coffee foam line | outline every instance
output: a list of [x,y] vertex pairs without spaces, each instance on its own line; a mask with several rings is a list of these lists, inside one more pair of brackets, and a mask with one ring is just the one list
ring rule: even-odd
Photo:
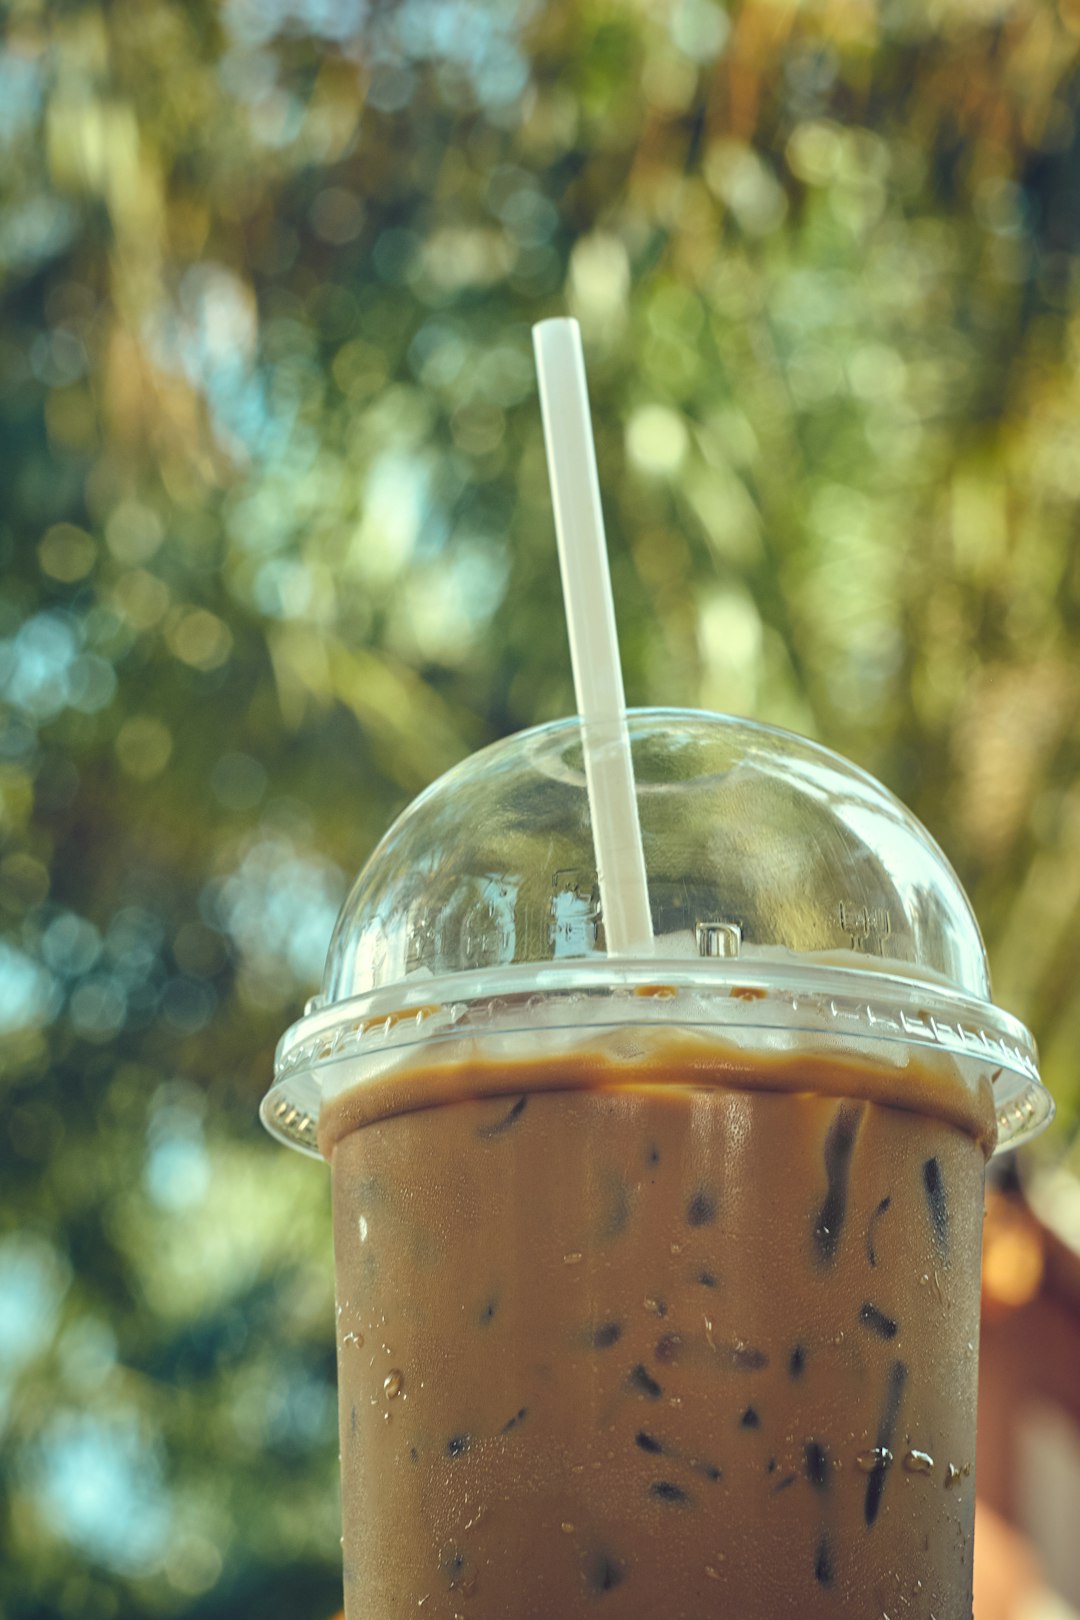
[[996,1110],[989,1074],[983,1065],[966,1065],[945,1053],[909,1045],[838,1042],[834,1034],[812,1029],[791,1032],[791,1040],[751,1046],[717,1038],[717,1030],[624,1021],[601,1030],[549,1030],[539,1052],[535,1028],[510,1032],[467,1033],[373,1056],[350,1076],[355,1082],[326,1095],[318,1126],[318,1146],[328,1158],[335,1142],[351,1131],[396,1116],[436,1107],[537,1093],[583,1091],[605,1095],[670,1097],[712,1092],[783,1093],[863,1101],[935,1117],[975,1138],[989,1157],[996,1143]]

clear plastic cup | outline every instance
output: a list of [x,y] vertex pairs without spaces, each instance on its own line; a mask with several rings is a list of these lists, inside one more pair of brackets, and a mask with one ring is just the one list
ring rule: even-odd
[[871,777],[806,739],[730,717],[653,709],[628,717],[656,953],[645,960],[607,955],[577,719],[559,722],[498,743],[449,772],[402,814],[363,870],[338,920],[321,994],[282,1039],[262,1118],[280,1139],[330,1160],[334,1183],[346,1615],[495,1617],[662,1616],[970,1616],[982,1188],[986,1157],[1038,1131],[1052,1114],[1029,1032],[991,1003],[984,947],[967,899],[942,853],[915,819]]

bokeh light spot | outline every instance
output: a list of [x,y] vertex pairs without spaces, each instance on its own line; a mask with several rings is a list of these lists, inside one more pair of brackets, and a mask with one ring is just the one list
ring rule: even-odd
[[110,513],[105,530],[108,547],[118,561],[134,566],[144,563],[158,551],[164,537],[164,528],[160,518],[152,509],[133,500],[125,500],[117,504]]
[[77,626],[68,616],[54,611],[44,611],[25,621],[12,641],[5,647],[0,643],[0,680],[10,700],[40,721],[51,719],[66,706],[69,691],[68,674],[78,650]]
[[12,944],[0,939],[0,1033],[9,1035],[20,1029],[30,1029],[51,1020],[57,1010],[57,986],[51,974]]
[[179,1214],[201,1203],[206,1193],[210,1178],[210,1163],[200,1134],[183,1134],[176,1132],[157,1141],[151,1148],[147,1160],[144,1178],[148,1194],[155,1205],[171,1214]]
[[126,997],[123,986],[113,975],[93,974],[83,979],[73,990],[68,1007],[68,1018],[75,1031],[85,1039],[95,1043],[106,1043],[123,1027],[127,1009]]
[[683,53],[701,63],[712,61],[724,48],[730,32],[730,24],[726,11],[714,0],[679,0],[673,10],[669,26],[672,39]]
[[197,1598],[209,1591],[217,1584],[223,1570],[223,1558],[219,1547],[205,1535],[186,1534],[175,1539],[169,1549],[164,1562],[165,1577],[173,1588],[185,1596]]
[[57,524],[48,530],[37,547],[39,562],[44,573],[63,583],[73,583],[86,577],[91,571],[96,560],[97,548],[94,539],[84,531],[71,524]]
[[161,998],[162,1011],[167,1022],[181,1035],[191,1035],[202,1029],[210,1022],[217,1004],[216,993],[211,985],[199,979],[186,976],[180,976],[170,980],[165,986]]
[[228,659],[233,643],[232,633],[222,619],[207,610],[199,608],[186,612],[171,626],[168,635],[169,644],[174,654],[184,662],[200,670],[216,669]]
[[[26,824],[32,811],[34,799],[34,784],[30,771],[11,764],[0,766],[0,827],[9,833],[19,832]],[[34,733],[27,726],[30,742],[25,752],[29,752],[33,745]]]
[[106,1382],[117,1363],[117,1346],[116,1335],[109,1323],[98,1317],[85,1315],[77,1317],[63,1332],[58,1343],[58,1358],[64,1382],[72,1391],[85,1395],[96,1393]]
[[46,865],[35,857],[22,851],[16,851],[0,860],[0,904],[14,911],[24,910],[36,905],[46,897],[50,888],[50,873]]
[[337,867],[321,858],[297,852],[288,839],[264,834],[248,851],[236,871],[224,880],[207,886],[210,915],[228,931],[254,977],[276,980],[280,989],[283,967],[293,981],[302,984],[317,983],[321,976],[326,950],[344,890],[344,876]]
[[718,141],[710,147],[704,163],[705,178],[711,190],[726,203],[744,231],[752,237],[766,236],[779,228],[787,212],[787,199],[782,187],[759,154],[750,148],[734,141]]
[[158,624],[167,612],[170,604],[170,591],[163,581],[145,570],[137,569],[121,574],[113,589],[113,598],[117,611],[134,631],[144,631]]
[[169,762],[173,745],[171,732],[164,722],[151,715],[136,715],[125,721],[115,740],[115,750],[122,769],[137,780],[147,781],[160,774]]
[[625,246],[619,238],[609,233],[595,232],[578,241],[570,255],[569,296],[572,308],[584,329],[604,328],[614,321],[621,323],[625,315],[630,283],[630,264]]
[[0,1238],[0,1371],[10,1373],[32,1359],[51,1340],[61,1304],[70,1279],[69,1268],[52,1245],[39,1235],[25,1231]]
[[238,812],[245,812],[255,807],[264,795],[268,782],[267,772],[259,762],[249,755],[237,752],[228,752],[220,757],[211,771],[210,780],[211,791],[225,808]]
[[639,408],[631,417],[626,430],[627,452],[632,462],[642,471],[655,476],[670,476],[678,470],[685,458],[689,447],[689,435],[683,418],[670,408],[660,405],[650,405]]
[[51,1528],[92,1560],[129,1576],[147,1575],[158,1566],[165,1548],[170,1520],[170,1509],[155,1445],[141,1430],[134,1415],[123,1413],[110,1417],[63,1412],[50,1419],[30,1458],[30,1474],[39,1507]]
[[364,221],[364,212],[362,204],[356,194],[342,187],[328,187],[316,194],[311,204],[309,215],[313,231],[320,239],[333,245],[340,246],[352,241],[360,234]]
[[92,923],[74,913],[65,911],[56,916],[46,927],[41,940],[41,954],[44,962],[54,972],[71,977],[77,977],[89,971],[97,962],[102,950],[101,936]]
[[116,693],[117,679],[113,666],[109,661],[94,654],[82,654],[72,662],[68,676],[68,705],[84,714],[96,713],[107,707]]

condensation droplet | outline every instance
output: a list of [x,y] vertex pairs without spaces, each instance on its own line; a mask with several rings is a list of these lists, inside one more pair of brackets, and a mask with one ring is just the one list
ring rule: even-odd
[[358,1223],[359,1236],[362,1243],[367,1241],[369,1228],[367,1219],[364,1215],[360,1215]]
[[951,1462],[947,1466],[946,1475],[944,1483],[946,1489],[950,1489],[958,1482],[961,1477],[961,1469]]
[[563,1521],[560,1526],[561,1530],[564,1534],[572,1534],[575,1528],[573,1523],[568,1521]]
[[856,1461],[857,1465],[863,1472],[870,1473],[881,1467],[888,1467],[893,1462],[893,1453],[888,1447],[878,1446],[858,1454]]
[[705,1565],[705,1572],[707,1577],[713,1580],[719,1580],[720,1576],[719,1573],[715,1567],[711,1565]]
[[907,1452],[903,1459],[903,1468],[910,1473],[930,1473],[935,1465],[933,1457],[927,1452],[913,1448]]
[[364,1344],[364,1339],[362,1334],[357,1331],[349,1331],[343,1335],[342,1341],[343,1345],[350,1345],[356,1348],[362,1348]]
[[563,1263],[566,1265],[576,1265],[580,1263],[583,1257],[581,1252],[574,1251],[563,1255]]
[[403,1373],[397,1369],[393,1369],[385,1376],[383,1387],[387,1399],[395,1399],[401,1391],[403,1384]]

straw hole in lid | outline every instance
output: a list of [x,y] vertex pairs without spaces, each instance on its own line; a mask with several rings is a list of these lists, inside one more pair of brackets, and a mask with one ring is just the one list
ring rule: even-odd
[[723,922],[697,922],[695,931],[699,956],[710,958],[731,958],[739,956],[741,948],[742,930],[740,924]]

